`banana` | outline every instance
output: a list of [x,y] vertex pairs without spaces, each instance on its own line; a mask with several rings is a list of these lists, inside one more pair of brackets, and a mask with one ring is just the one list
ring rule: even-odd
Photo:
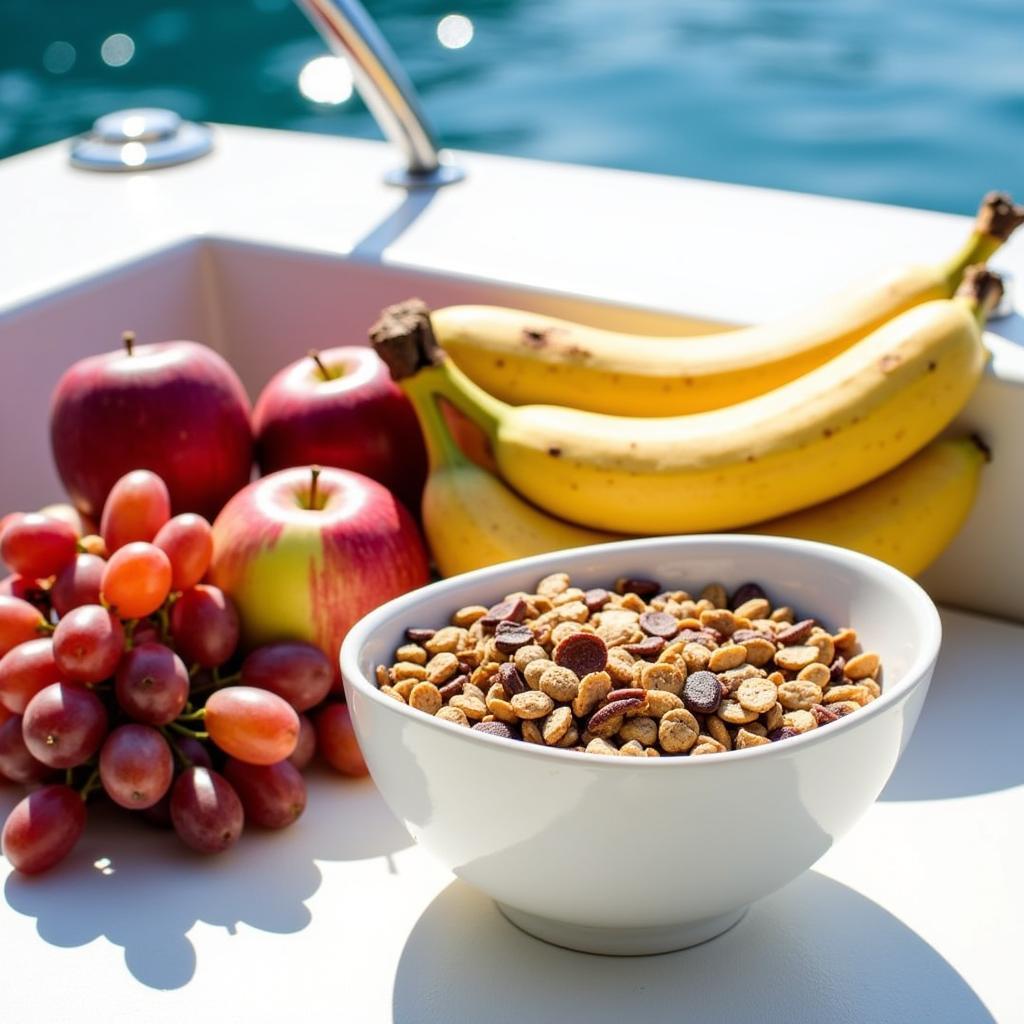
[[903,313],[825,365],[768,393],[726,409],[658,420],[617,417],[550,406],[508,406],[473,384],[434,344],[429,325],[412,309],[405,318],[379,323],[370,336],[397,381],[419,373],[434,391],[449,400],[487,434],[501,477],[523,497],[556,517],[597,530],[653,534],[729,529],[787,514],[850,491],[898,465],[940,433],[969,399],[987,360],[979,323],[1002,294],[998,278],[982,269],[967,275],[958,298],[928,302]]
[[1014,207],[1010,198],[993,192],[982,200],[974,230],[961,251],[945,264],[931,267],[912,267],[889,273],[780,322],[697,337],[666,338],[620,333],[501,307],[455,305],[429,314],[437,341],[469,378],[494,396],[512,404],[554,404],[619,415],[666,416],[698,412],[737,403],[781,385],[826,362],[899,313],[929,300],[951,297],[968,265],[985,262],[1024,219],[1024,207]]
[[445,577],[522,557],[619,539],[616,535],[594,531],[558,520],[523,500],[492,473],[469,459],[458,446],[437,405],[438,399],[422,375],[402,380],[402,386],[415,408],[426,442],[430,468],[421,503],[422,522],[428,545],[439,572]]
[[[910,575],[919,575],[942,553],[960,529],[974,503],[988,450],[977,438],[938,439],[888,473],[850,493],[801,512],[750,527],[746,532],[812,540],[846,547],[883,560]],[[427,443],[431,467],[423,497],[422,520],[430,549],[439,572],[446,577],[527,556],[622,539],[623,535],[593,531],[553,518],[525,501],[488,470],[469,460],[458,447],[437,407],[437,398],[418,376],[402,382],[414,405]]]
[[951,543],[968,516],[977,495],[982,469],[989,457],[988,449],[977,437],[936,440],[900,466],[877,479],[845,495],[803,511],[748,528],[745,532],[819,541],[855,550],[886,562],[913,577],[923,572]]

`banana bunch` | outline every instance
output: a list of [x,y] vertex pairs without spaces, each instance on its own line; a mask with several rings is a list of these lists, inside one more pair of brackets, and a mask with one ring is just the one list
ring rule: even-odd
[[985,262],[1024,219],[1024,208],[1015,207],[1008,196],[993,192],[983,199],[973,230],[961,249],[943,264],[891,271],[779,322],[695,337],[666,338],[620,333],[506,308],[486,306],[453,306],[429,314],[437,342],[469,378],[493,396],[511,404],[552,404],[623,416],[675,416],[729,406],[782,385],[822,365],[904,311],[931,300],[952,297],[967,266]]
[[967,274],[957,297],[926,302],[897,316],[824,365],[769,392],[730,407],[692,415],[654,419],[613,416],[554,406],[511,406],[482,391],[435,346],[428,321],[411,309],[387,319],[373,331],[374,344],[398,381],[416,377],[435,394],[445,398],[485,433],[501,478],[523,497],[552,516],[596,530],[649,535],[732,529],[801,510],[857,488],[896,467],[938,435],[966,404],[988,360],[980,325],[1001,294],[999,278],[979,267]]
[[[749,532],[814,540],[843,546],[882,559],[912,576],[924,571],[955,537],[973,505],[988,451],[976,437],[933,441],[904,464],[855,491],[804,511],[752,527]],[[408,378],[404,386],[416,409],[427,443],[431,466],[423,497],[422,516],[427,539],[439,572],[446,577],[526,556],[622,539],[623,535],[593,531],[550,516],[519,497],[493,473],[470,460],[456,442],[438,405],[439,397],[418,377]]]

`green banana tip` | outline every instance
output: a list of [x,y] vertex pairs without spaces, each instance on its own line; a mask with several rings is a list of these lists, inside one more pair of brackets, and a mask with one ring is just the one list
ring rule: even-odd
[[991,463],[993,459],[992,449],[981,435],[977,433],[972,433],[969,439],[982,454],[986,463]]

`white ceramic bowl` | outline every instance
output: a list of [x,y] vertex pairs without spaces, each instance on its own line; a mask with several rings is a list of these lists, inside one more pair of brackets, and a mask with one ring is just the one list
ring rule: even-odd
[[[350,631],[340,653],[346,696],[366,762],[383,798],[410,833],[458,876],[493,897],[509,920],[542,939],[571,948],[601,953],[642,954],[677,949],[709,939],[738,922],[749,903],[781,887],[813,864],[864,813],[885,786],[915,725],[940,647],[940,623],[935,607],[917,583],[878,561],[836,547],[771,537],[729,536],[668,537],[622,542],[528,558],[442,581],[394,600],[365,617]],[[581,587],[608,586],[619,576],[657,579],[665,589],[698,589],[715,580],[731,588],[749,580],[760,582],[776,604],[788,604],[833,626],[852,625],[884,664],[883,694],[878,700],[835,723],[773,745],[696,758],[637,759],[582,754],[496,738],[430,717],[380,694],[373,681],[374,665],[389,662],[407,627],[440,627],[459,606],[495,603],[508,592],[532,589],[540,577],[563,570]]]

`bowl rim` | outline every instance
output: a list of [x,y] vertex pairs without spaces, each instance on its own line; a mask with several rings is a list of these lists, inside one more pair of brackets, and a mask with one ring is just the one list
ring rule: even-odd
[[[391,712],[408,716],[425,727],[444,730],[449,736],[473,743],[499,744],[501,749],[533,757],[555,759],[553,763],[609,766],[648,765],[644,770],[703,770],[709,764],[738,764],[743,759],[783,756],[827,740],[832,735],[858,727],[902,700],[923,680],[937,659],[942,639],[941,621],[936,605],[921,585],[901,571],[873,557],[841,547],[802,539],[737,533],[670,535],[624,540],[540,554],[501,563],[433,582],[389,601],[368,613],[351,628],[340,647],[339,658],[344,688],[352,686]],[[428,591],[431,596],[456,592],[467,584],[536,567],[558,572],[558,559],[599,555],[633,549],[641,552],[679,546],[725,546],[738,543],[743,546],[785,551],[789,557],[805,556],[839,562],[895,591],[916,611],[922,627],[922,642],[909,667],[896,679],[886,684],[879,697],[858,711],[832,723],[834,730],[812,729],[781,742],[727,751],[730,757],[628,757],[594,754],[505,739],[429,716],[383,694],[359,668],[360,653],[370,637],[385,621],[414,608]]]

